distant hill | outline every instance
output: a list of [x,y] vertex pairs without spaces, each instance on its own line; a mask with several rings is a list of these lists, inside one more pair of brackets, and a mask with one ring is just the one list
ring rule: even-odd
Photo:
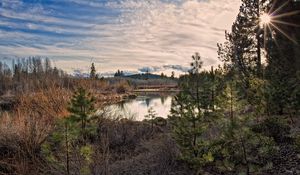
[[159,75],[148,73],[150,74],[137,74],[122,76],[125,77],[126,77],[134,79],[144,79],[142,80],[147,79],[159,79],[163,78]]

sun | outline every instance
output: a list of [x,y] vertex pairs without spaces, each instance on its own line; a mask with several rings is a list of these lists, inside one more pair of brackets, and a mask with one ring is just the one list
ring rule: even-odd
[[295,10],[283,13],[281,12],[282,8],[283,8],[288,5],[290,1],[287,1],[280,6],[275,9],[275,5],[273,4],[269,10],[261,14],[258,21],[259,23],[260,28],[263,30],[265,39],[266,41],[266,37],[267,33],[271,35],[271,38],[275,38],[274,37],[273,35],[276,33],[280,33],[290,40],[291,41],[295,43],[299,43],[284,30],[281,28],[284,26],[300,27],[300,25],[293,23],[291,23],[285,20],[286,18],[300,13],[300,10]]
[[270,15],[266,13],[265,13],[261,15],[260,18],[260,25],[262,26],[267,25],[271,23],[272,19]]

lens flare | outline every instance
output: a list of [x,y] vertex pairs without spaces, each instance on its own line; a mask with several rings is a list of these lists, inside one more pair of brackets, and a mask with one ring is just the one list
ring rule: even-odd
[[265,13],[261,15],[260,18],[260,25],[263,26],[267,24],[270,24],[272,20],[272,19],[270,15],[266,13]]
[[287,1],[280,6],[275,9],[275,4],[273,4],[270,10],[260,15],[259,20],[259,25],[263,31],[264,33],[264,40],[268,39],[266,37],[267,33],[271,35],[273,39],[276,33],[280,33],[290,40],[291,41],[295,43],[297,43],[297,42],[293,37],[289,35],[287,31],[282,28],[285,26],[300,27],[300,25],[295,23],[292,23],[287,20],[286,21],[287,17],[291,17],[300,13],[300,10],[296,10],[283,13],[281,12],[284,7],[288,5],[290,1]]

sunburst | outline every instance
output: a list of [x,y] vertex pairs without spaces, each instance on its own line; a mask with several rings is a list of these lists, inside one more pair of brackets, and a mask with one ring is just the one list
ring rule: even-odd
[[290,17],[299,13],[300,13],[300,10],[292,11],[284,13],[280,13],[280,9],[281,10],[286,6],[287,6],[290,1],[287,1],[284,3],[276,9],[274,4],[273,5],[268,12],[265,12],[260,15],[259,22],[260,27],[264,30],[264,40],[266,41],[267,32],[271,32],[270,33],[273,39],[274,35],[273,30],[274,32],[274,30],[280,33],[293,42],[293,43],[298,44],[296,40],[282,29],[280,26],[287,25],[287,26],[300,27],[298,24],[294,24],[284,20],[283,18],[286,17]]
[[269,14],[265,13],[261,15],[259,21],[260,19],[260,26],[263,27],[264,25],[268,25],[272,20],[272,18]]

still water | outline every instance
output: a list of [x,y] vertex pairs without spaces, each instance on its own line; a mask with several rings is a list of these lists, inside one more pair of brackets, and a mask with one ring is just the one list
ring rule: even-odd
[[156,113],[159,117],[167,118],[170,113],[172,99],[174,95],[170,94],[149,94],[143,93],[145,94],[138,94],[137,98],[129,100],[126,100],[122,102],[108,106],[107,109],[111,111],[114,111],[114,115],[117,115],[122,118],[129,118],[140,121],[144,119],[144,116],[148,114],[148,110],[152,107]]

